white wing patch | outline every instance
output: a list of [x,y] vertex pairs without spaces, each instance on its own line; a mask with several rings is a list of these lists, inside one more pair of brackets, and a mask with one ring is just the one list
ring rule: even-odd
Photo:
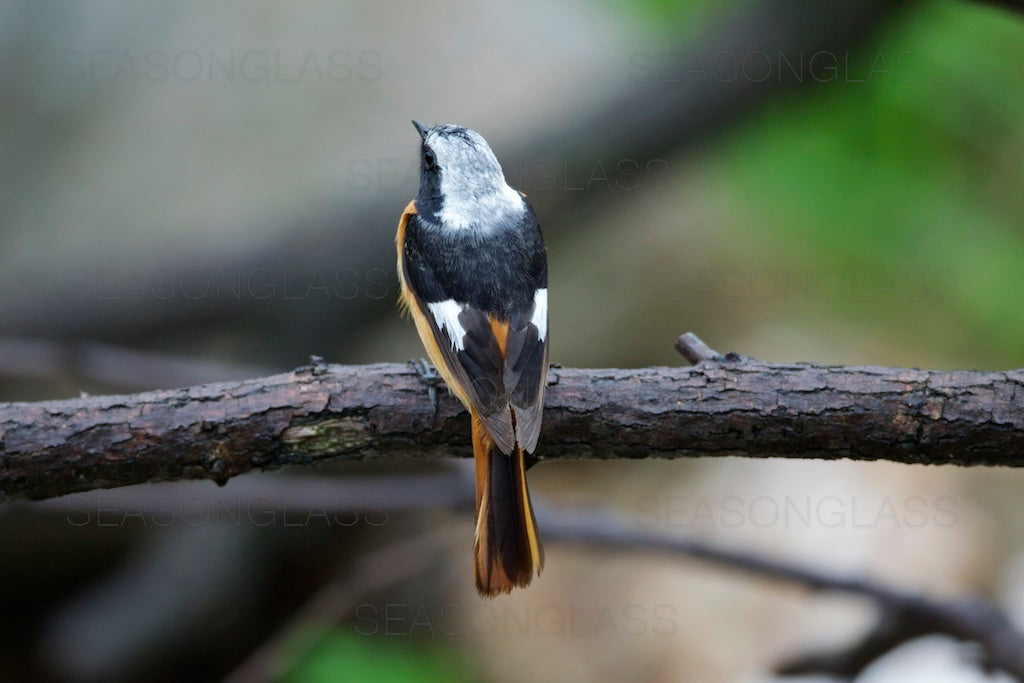
[[451,298],[441,302],[428,303],[427,307],[433,317],[438,328],[446,330],[452,342],[452,349],[457,350],[463,350],[466,331],[458,320],[459,316],[464,307]]
[[543,288],[535,290],[534,305],[534,310],[530,322],[538,328],[538,336],[540,340],[545,340],[546,336],[548,315],[547,306],[547,288]]

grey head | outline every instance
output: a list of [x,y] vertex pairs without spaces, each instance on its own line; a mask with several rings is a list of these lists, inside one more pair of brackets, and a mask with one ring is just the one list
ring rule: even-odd
[[421,154],[421,179],[416,201],[419,218],[442,229],[492,231],[517,224],[526,212],[526,205],[521,195],[506,183],[503,171],[493,152],[483,137],[471,129],[448,124],[439,125],[429,128],[416,121],[412,122],[422,137]]

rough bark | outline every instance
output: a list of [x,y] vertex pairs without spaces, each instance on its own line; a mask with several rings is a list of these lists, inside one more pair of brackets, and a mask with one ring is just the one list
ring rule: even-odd
[[[697,367],[625,369],[552,369],[538,459],[727,456],[886,460],[909,463],[1024,466],[1024,370],[984,372],[767,363],[732,355],[705,360]],[[0,500],[48,498],[76,491],[162,480],[210,478],[221,482],[249,470],[308,464],[329,458],[470,456],[468,416],[458,403],[441,390],[435,415],[426,386],[411,366],[400,364],[341,366],[317,364],[291,372],[253,380],[120,396],[86,397],[72,400],[0,404]]]

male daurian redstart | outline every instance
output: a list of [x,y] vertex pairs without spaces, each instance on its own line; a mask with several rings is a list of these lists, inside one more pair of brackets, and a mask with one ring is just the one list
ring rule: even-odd
[[402,215],[396,236],[401,302],[411,314],[427,353],[450,390],[470,410],[476,475],[475,581],[479,593],[489,597],[528,584],[543,565],[543,551],[527,488],[523,453],[532,453],[538,441],[548,365],[546,252],[536,216],[524,196],[506,184],[502,169],[486,141],[475,131],[452,125],[425,126],[413,120],[422,139],[420,187]]

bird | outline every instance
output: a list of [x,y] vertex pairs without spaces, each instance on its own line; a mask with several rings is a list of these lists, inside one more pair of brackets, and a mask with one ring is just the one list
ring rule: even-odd
[[538,220],[525,195],[509,186],[496,156],[482,136],[469,128],[448,124],[429,127],[413,119],[420,138],[420,187],[400,218],[396,238],[401,306],[410,314],[430,360],[449,389],[470,412],[476,477],[476,520],[473,549],[475,586],[483,597],[493,597],[528,585],[544,566],[543,547],[527,486],[525,456],[534,452],[540,433],[548,367],[547,255]]

